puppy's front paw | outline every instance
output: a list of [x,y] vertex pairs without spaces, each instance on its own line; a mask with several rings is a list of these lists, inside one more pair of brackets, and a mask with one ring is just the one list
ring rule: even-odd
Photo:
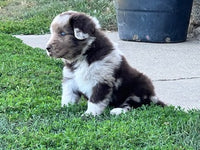
[[63,103],[62,101],[61,106],[62,107],[67,107],[71,105],[73,105],[73,103],[68,103],[70,102],[66,103]]
[[71,105],[73,105],[77,102],[75,100],[73,101],[74,100],[64,99],[62,97],[61,103],[61,107],[67,106],[65,107],[67,107]]
[[99,103],[95,103],[88,101],[88,106],[87,110],[83,115],[87,116],[92,115],[93,116],[97,116],[103,113],[104,108],[105,110],[106,104],[102,103],[103,102]]

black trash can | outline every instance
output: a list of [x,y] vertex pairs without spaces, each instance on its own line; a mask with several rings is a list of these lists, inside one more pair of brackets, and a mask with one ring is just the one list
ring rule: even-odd
[[135,41],[152,42],[166,43],[167,42],[182,42],[186,40],[187,36],[187,31],[189,23],[190,16],[193,0],[115,0],[116,9],[117,13],[118,29],[120,39],[125,40]]

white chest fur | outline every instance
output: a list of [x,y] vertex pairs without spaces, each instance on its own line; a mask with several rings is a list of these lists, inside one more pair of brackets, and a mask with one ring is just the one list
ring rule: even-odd
[[[85,60],[83,60],[79,62],[75,65],[75,69],[76,68],[73,73],[68,73],[69,74],[73,76],[72,79],[76,85],[74,87],[78,90],[84,94],[89,98],[91,97],[93,91],[93,87],[98,83],[105,83],[112,87],[113,85],[114,80],[115,80],[113,76],[114,72],[114,68],[115,69],[120,65],[121,59],[121,54],[116,50],[115,50],[112,52],[107,56],[104,59],[97,61],[94,62],[89,65],[87,61]],[[65,75],[68,72],[63,72],[65,77]]]
[[86,61],[84,61],[80,63],[77,68],[74,73],[74,79],[77,85],[79,91],[80,91],[86,95],[88,97],[90,97],[92,93],[92,89],[96,84],[97,82],[94,77],[95,76],[94,74],[94,70],[91,69],[91,65],[90,67]]

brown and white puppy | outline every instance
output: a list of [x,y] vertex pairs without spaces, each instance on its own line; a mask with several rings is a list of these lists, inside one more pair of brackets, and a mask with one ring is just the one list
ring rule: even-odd
[[65,65],[63,69],[62,98],[62,106],[77,103],[79,100],[82,93],[88,100],[88,107],[85,114],[100,115],[108,105],[114,107],[110,113],[118,115],[118,114],[126,112],[132,108],[136,108],[144,104],[149,104],[153,102],[162,106],[166,105],[155,96],[154,88],[150,79],[146,76],[134,69],[130,67],[123,55],[117,48],[115,48],[108,38],[99,30],[100,26],[97,20],[83,13],[68,11],[56,16],[51,24],[50,30],[51,32],[51,37],[47,45],[47,54],[52,57],[61,58],[64,60]]

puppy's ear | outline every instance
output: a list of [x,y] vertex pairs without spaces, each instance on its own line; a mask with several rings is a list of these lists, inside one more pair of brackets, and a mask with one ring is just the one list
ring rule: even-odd
[[85,33],[78,28],[74,28],[73,31],[74,29],[74,36],[79,40],[83,40],[88,38],[89,36],[89,34],[87,33]]
[[83,40],[89,38],[90,36],[94,36],[95,30],[96,30],[96,26],[92,18],[84,14],[77,14],[79,13],[72,15],[71,20],[70,18],[70,23],[72,27],[74,32],[74,36],[79,40]]

